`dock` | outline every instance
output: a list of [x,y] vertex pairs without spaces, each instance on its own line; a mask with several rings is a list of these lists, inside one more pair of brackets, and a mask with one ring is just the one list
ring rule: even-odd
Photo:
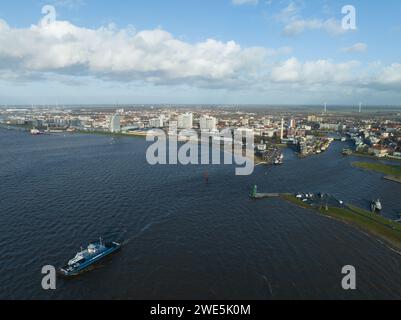
[[401,178],[393,176],[384,176],[383,178],[386,180],[394,182],[401,183]]
[[250,198],[257,199],[274,198],[278,198],[282,195],[278,193],[257,193],[250,196],[252,197]]

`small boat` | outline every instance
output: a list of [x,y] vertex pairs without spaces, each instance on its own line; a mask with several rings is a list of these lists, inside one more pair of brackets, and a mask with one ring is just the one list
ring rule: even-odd
[[207,171],[205,171],[203,177],[204,175],[204,178],[207,185],[209,182],[209,172]]
[[342,154],[345,156],[349,156],[353,154],[353,151],[351,149],[345,148],[344,150],[343,148]]
[[45,133],[39,130],[34,128],[35,129],[33,129],[30,131],[31,135],[42,135]]
[[373,200],[371,203],[371,209],[373,213],[380,213],[382,209],[382,205],[380,199],[376,199],[378,200]]
[[61,274],[68,277],[71,276],[75,276],[80,274],[87,270],[88,268],[121,248],[121,244],[116,242],[104,243],[101,238],[100,241],[95,243],[91,243],[85,250],[82,250],[76,254],[76,256],[72,259],[64,266],[60,270]]
[[279,156],[277,156],[274,162],[275,165],[281,165],[285,162],[283,162],[284,158],[284,155],[282,154]]

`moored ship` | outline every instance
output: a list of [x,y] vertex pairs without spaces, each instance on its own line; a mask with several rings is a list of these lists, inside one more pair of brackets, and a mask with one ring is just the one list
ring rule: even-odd
[[64,266],[60,270],[61,273],[66,276],[75,276],[86,271],[88,268],[121,248],[121,244],[116,242],[104,243],[101,238],[100,241],[95,243],[91,243],[85,250],[82,250],[76,254],[76,256],[72,259]]
[[353,154],[353,151],[352,150],[348,148],[344,148],[342,152],[343,155],[345,156],[349,156]]
[[381,199],[376,199],[378,200],[373,200],[371,203],[371,208],[372,212],[376,213],[380,213],[382,210],[382,204],[380,200]]
[[33,135],[40,135],[45,134],[43,132],[39,130],[34,128],[35,129],[30,130],[30,133]]

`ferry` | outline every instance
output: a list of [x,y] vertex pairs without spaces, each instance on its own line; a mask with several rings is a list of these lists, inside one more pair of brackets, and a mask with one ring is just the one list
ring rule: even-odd
[[100,239],[99,242],[89,244],[86,250],[82,250],[76,254],[76,256],[72,259],[64,266],[60,270],[61,274],[68,277],[71,276],[75,276],[87,271],[88,268],[121,248],[121,244],[116,242],[104,243],[102,239]]

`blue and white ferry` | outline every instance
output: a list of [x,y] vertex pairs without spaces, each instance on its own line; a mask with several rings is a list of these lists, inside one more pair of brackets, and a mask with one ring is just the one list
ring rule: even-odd
[[91,243],[85,250],[82,250],[76,254],[76,256],[67,263],[64,267],[60,268],[61,273],[66,276],[75,276],[87,270],[91,266],[113,253],[121,248],[121,244],[116,242],[104,243],[101,238],[100,241],[95,243]]

